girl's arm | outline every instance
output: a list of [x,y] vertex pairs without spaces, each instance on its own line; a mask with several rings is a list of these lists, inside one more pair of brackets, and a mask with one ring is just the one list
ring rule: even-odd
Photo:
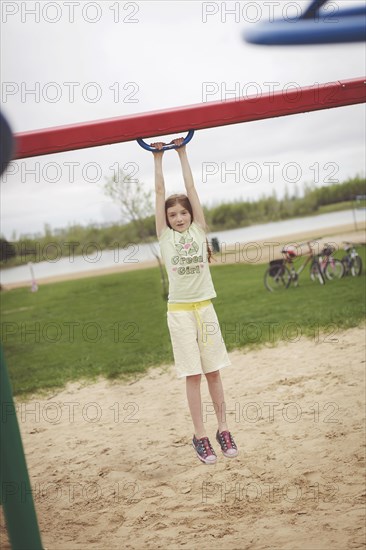
[[196,190],[191,170],[189,163],[185,146],[184,146],[177,149],[181,164],[183,177],[187,195],[192,207],[194,221],[199,225],[200,225],[202,229],[206,231],[206,223],[204,213]]
[[[157,237],[159,238],[167,226],[166,222],[165,205],[165,185],[164,181],[162,163],[162,159],[164,151],[153,152],[154,159],[155,175],[155,195],[156,199],[155,208],[155,215],[156,229]],[[164,145],[161,143],[155,143],[151,145],[159,149]]]

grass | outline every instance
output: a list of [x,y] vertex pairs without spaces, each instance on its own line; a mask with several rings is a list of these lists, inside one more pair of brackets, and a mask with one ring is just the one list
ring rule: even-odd
[[[166,305],[162,298],[159,269],[153,268],[144,270],[108,275],[41,286],[37,293],[31,293],[28,288],[16,289],[2,294],[2,338],[5,356],[15,394],[22,395],[46,389],[64,386],[67,382],[83,379],[92,380],[101,375],[110,378],[119,378],[143,372],[150,366],[174,362],[166,322]],[[357,278],[349,277],[321,286],[311,281],[307,271],[301,275],[299,288],[291,288],[278,294],[269,292],[264,288],[263,277],[266,265],[230,264],[211,267],[211,271],[218,297],[214,302],[228,350],[284,340],[295,342],[303,336],[313,337],[317,341],[331,340],[339,330],[359,325],[365,318],[365,274]],[[360,254],[366,266],[365,252],[362,248]]]
[[352,199],[352,201],[346,201],[320,206],[318,208],[314,215],[318,215],[323,214],[339,211],[353,209],[355,205],[355,203]]

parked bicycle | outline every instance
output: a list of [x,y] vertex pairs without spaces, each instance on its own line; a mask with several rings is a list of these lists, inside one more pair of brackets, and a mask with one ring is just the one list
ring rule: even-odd
[[343,277],[345,269],[342,261],[334,257],[333,254],[336,249],[333,245],[329,244],[325,244],[321,252],[319,253],[318,258],[319,264],[323,275],[326,279],[331,281],[336,279],[340,279]]
[[344,276],[349,275],[356,276],[360,276],[362,272],[362,261],[355,247],[357,243],[348,242],[344,241],[345,244],[344,249],[347,253],[341,260],[344,267]]
[[290,285],[292,281],[295,286],[298,286],[299,277],[307,265],[310,264],[310,269],[309,273],[312,281],[325,285],[325,280],[319,262],[319,257],[314,252],[311,246],[312,241],[308,241],[297,246],[301,247],[307,245],[308,249],[306,253],[308,256],[300,266],[296,270],[293,262],[298,257],[296,247],[287,247],[281,250],[281,253],[284,254],[284,258],[270,261],[269,266],[264,275],[264,282],[266,289],[272,292],[287,289]]

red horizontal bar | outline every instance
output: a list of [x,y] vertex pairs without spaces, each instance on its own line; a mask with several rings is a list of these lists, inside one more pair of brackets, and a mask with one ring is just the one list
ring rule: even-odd
[[147,112],[101,120],[43,129],[15,134],[16,146],[15,159],[23,158],[130,141],[139,138],[145,138],[180,133],[190,130],[196,130],[283,116],[362,103],[366,102],[366,78],[359,78],[304,87],[296,87],[277,92],[267,93],[263,95],[197,104],[157,111]]

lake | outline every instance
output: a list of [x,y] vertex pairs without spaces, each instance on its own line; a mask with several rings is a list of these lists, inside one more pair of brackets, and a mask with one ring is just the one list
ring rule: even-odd
[[[65,249],[69,252],[66,257],[59,257],[52,261],[43,261],[32,265],[36,281],[43,278],[110,268],[119,265],[129,265],[154,259],[154,253],[160,252],[157,243],[151,245],[145,244],[131,244],[126,247],[113,250],[100,250],[95,243],[89,243],[81,256],[75,256],[70,249]],[[325,214],[261,224],[230,230],[213,232],[208,234],[208,240],[215,236],[221,244],[232,245],[236,243],[244,243],[298,233],[355,223],[355,216],[358,224],[364,223],[366,219],[366,210],[361,210],[347,210]],[[24,265],[0,270],[0,281],[2,285],[19,283],[31,281],[30,265]],[[47,258],[47,250],[43,251]]]

